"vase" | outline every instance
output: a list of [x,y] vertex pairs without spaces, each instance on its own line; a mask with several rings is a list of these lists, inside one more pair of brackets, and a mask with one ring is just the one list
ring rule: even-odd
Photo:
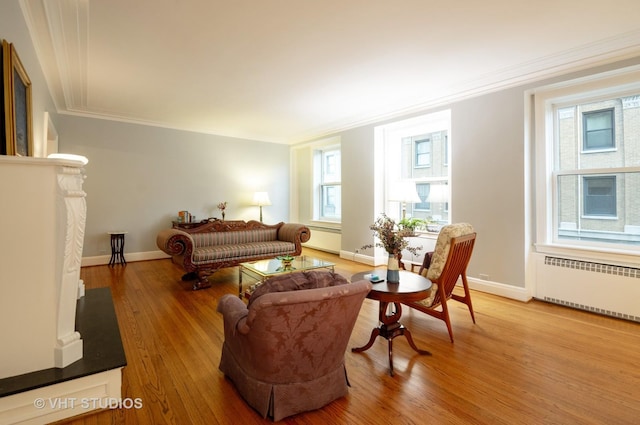
[[222,214],[222,221],[226,220],[225,219],[225,212],[223,209]]
[[399,283],[399,263],[396,255],[390,253],[388,258],[387,271],[387,281],[393,283]]

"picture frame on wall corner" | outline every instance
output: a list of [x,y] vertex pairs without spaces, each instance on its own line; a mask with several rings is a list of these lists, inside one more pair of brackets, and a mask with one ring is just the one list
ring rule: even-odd
[[2,81],[0,84],[0,155],[9,155],[6,126],[7,115],[6,110],[7,110],[6,106],[7,100],[5,96],[5,88],[8,84],[5,81],[5,63],[7,62],[4,57],[7,50],[8,52],[8,44],[5,40],[1,40],[0,49],[0,73],[2,76]]
[[32,94],[31,82],[13,44],[3,40],[2,45],[3,93],[4,116],[5,155],[33,156]]

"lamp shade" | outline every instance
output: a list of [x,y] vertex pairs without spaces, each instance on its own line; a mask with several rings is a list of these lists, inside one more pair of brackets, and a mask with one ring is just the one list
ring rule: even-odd
[[271,200],[270,202],[269,196],[267,192],[255,192],[253,198],[253,202],[252,200],[253,205],[263,206],[267,206],[271,205]]
[[428,202],[439,203],[448,202],[449,198],[449,188],[447,184],[431,184],[430,186],[429,193],[426,200]]
[[420,203],[421,201],[416,189],[416,183],[412,180],[401,180],[395,183],[392,187],[392,192],[390,198],[391,201],[397,201],[405,203]]

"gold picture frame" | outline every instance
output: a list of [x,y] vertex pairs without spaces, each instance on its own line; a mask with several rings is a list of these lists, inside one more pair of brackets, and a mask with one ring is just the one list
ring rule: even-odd
[[13,44],[3,40],[2,44],[4,115],[4,131],[5,137],[4,150],[6,155],[33,156],[32,94],[31,82]]

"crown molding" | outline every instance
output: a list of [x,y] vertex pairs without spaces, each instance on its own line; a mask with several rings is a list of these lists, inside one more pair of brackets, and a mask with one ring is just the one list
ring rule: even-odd
[[62,1],[40,0],[20,0],[20,5],[48,86],[51,95],[58,111],[73,109],[83,109],[87,107],[88,30],[89,8],[89,0],[68,0]]
[[88,0],[67,0],[63,2],[45,0],[44,9],[49,27],[52,44],[65,101],[66,107],[73,109],[80,109],[87,107],[87,92],[88,44],[89,4]]
[[[272,143],[297,144],[319,139],[359,127],[417,114],[463,100],[498,91],[534,83],[640,56],[640,29],[590,43],[564,51],[474,77],[448,86],[447,95],[436,97],[426,97],[420,102],[373,116],[358,116],[336,121],[276,140],[256,134],[253,139]],[[89,0],[68,0],[62,1],[40,0],[19,0],[52,97],[58,113],[83,116],[188,131],[201,132],[166,123],[162,123],[125,117],[92,110],[88,104],[88,58]],[[234,134],[216,134],[221,136],[247,138]]]
[[640,57],[640,29],[617,36],[591,43],[572,49],[506,68],[459,83],[450,87],[449,95],[437,98],[428,99],[420,103],[384,114],[352,121],[342,125],[328,126],[322,129],[317,129],[299,137],[289,144],[302,143],[359,127],[407,116],[486,94],[534,83],[544,80],[630,59]]

